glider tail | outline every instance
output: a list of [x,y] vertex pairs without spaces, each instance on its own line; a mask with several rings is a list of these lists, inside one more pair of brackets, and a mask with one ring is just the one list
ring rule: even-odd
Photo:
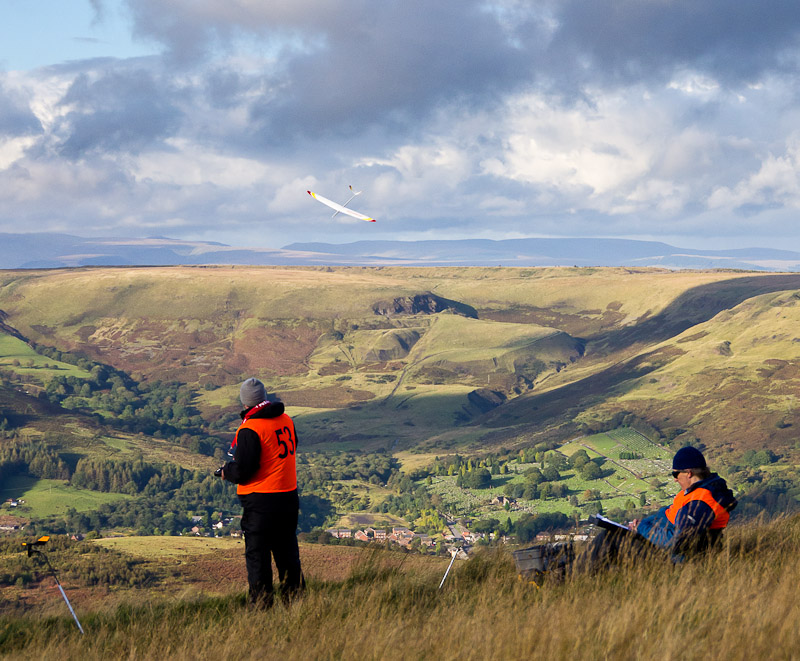
[[[347,199],[348,200],[341,205],[346,208],[347,206],[354,198],[362,193],[362,191],[355,191],[351,184],[349,187],[352,193],[352,195]],[[334,218],[341,212],[337,210],[330,218]]]

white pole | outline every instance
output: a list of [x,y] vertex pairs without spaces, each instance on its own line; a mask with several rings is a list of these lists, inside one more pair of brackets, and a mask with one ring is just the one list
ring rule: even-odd
[[71,605],[67,597],[67,596],[58,580],[56,578],[57,586],[69,609],[81,633],[85,635],[85,633]]
[[457,550],[455,550],[452,554],[451,562],[450,563],[441,581],[438,589],[441,589],[453,564],[457,554]]

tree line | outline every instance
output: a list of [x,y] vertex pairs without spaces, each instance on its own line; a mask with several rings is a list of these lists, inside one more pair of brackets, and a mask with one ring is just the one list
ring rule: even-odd
[[[53,535],[44,550],[58,565],[59,578],[63,581],[75,582],[87,586],[103,585],[112,586],[142,587],[153,581],[155,576],[145,568],[143,561],[129,558],[98,545],[85,542],[76,542],[63,535]],[[47,565],[35,554],[29,558],[22,550],[20,539],[0,539],[0,586],[35,584],[50,575]]]
[[54,448],[41,441],[28,441],[26,442],[11,442],[0,447],[0,482],[13,475],[22,473],[44,479],[59,479],[68,480],[70,476],[69,467]]
[[217,431],[229,429],[235,415],[224,416],[214,424],[204,420],[192,403],[198,392],[186,384],[164,381],[138,382],[125,372],[70,352],[62,352],[52,347],[34,344],[33,348],[38,353],[57,361],[75,365],[89,373],[89,378],[58,375],[52,376],[39,396],[66,409],[75,410],[96,418],[104,424],[129,431],[174,440],[195,452],[211,456],[222,452],[228,441],[216,435]]

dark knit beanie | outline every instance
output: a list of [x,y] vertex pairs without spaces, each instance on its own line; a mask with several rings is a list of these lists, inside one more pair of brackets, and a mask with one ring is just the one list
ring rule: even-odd
[[267,394],[264,384],[258,379],[251,377],[246,380],[241,384],[240,391],[240,401],[245,408],[250,408],[259,404],[267,399]]
[[695,468],[707,468],[705,459],[702,453],[694,447],[687,446],[678,450],[674,457],[672,466],[673,470],[685,470]]

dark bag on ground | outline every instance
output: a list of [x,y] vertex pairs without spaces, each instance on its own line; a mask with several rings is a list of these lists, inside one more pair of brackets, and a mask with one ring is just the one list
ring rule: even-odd
[[575,558],[574,548],[572,541],[562,543],[550,543],[537,545],[512,552],[516,567],[521,579],[531,581],[540,586],[548,574],[552,574],[562,577]]

